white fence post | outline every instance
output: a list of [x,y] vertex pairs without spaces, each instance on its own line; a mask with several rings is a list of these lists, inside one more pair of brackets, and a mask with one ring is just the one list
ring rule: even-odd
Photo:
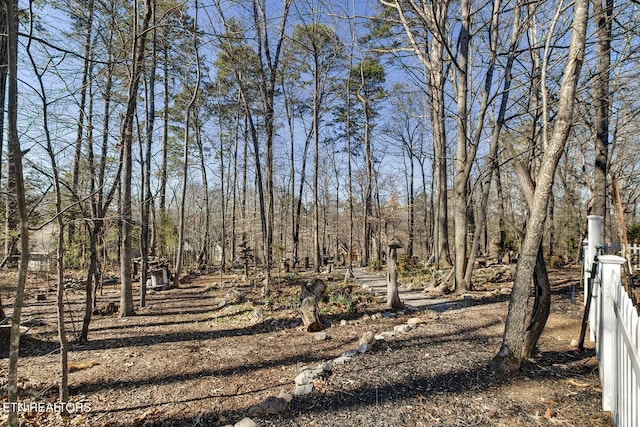
[[[596,215],[587,215],[588,223],[588,242],[585,253],[584,289],[585,306],[588,293],[589,280],[593,266],[593,261],[597,251],[597,247],[601,244],[602,240],[601,236],[602,230],[603,217]],[[596,289],[593,289],[592,297],[589,314],[590,338],[591,342],[595,340],[595,331],[598,294]]]
[[599,350],[601,383],[603,387],[602,406],[604,411],[612,411],[616,402],[616,365],[617,361],[616,352],[617,321],[614,309],[614,298],[615,288],[621,284],[621,265],[627,261],[623,258],[613,255],[604,255],[599,258],[601,265],[601,301],[598,305],[600,318],[598,326],[597,339],[597,346]]

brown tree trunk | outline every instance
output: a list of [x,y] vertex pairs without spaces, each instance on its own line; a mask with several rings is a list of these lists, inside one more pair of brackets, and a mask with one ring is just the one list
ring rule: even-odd
[[533,356],[538,340],[543,331],[550,312],[551,296],[550,284],[544,258],[543,250],[541,245],[538,251],[533,277],[535,293],[533,306],[529,315],[529,322],[524,335],[523,354],[522,358],[529,358]]
[[321,329],[322,325],[319,316],[318,302],[326,290],[326,285],[321,279],[314,279],[308,284],[303,284],[301,288],[301,303],[300,310],[302,317],[304,327],[307,332],[315,332]]
[[543,235],[548,203],[552,189],[556,168],[564,149],[573,121],[573,108],[578,80],[584,56],[586,27],[588,19],[588,0],[577,0],[574,4],[572,32],[569,52],[560,90],[559,104],[553,133],[545,152],[545,156],[539,172],[525,235],[518,261],[512,294],[505,326],[502,345],[499,352],[494,359],[494,365],[497,369],[508,371],[519,368],[522,360],[525,355],[524,340],[527,328],[526,320],[530,286]]
[[149,77],[147,90],[146,127],[146,133],[144,153],[140,157],[144,159],[142,163],[142,179],[141,222],[140,226],[141,230],[140,237],[141,266],[140,277],[140,297],[139,301],[140,307],[146,307],[146,299],[148,272],[148,265],[150,227],[150,216],[152,200],[151,185],[151,158],[154,126],[155,122],[155,88],[157,61],[157,42],[155,22],[155,10],[152,17],[153,25],[151,47],[151,64],[149,70]]
[[193,39],[193,45],[196,62],[196,81],[194,86],[192,95],[186,107],[183,140],[183,156],[182,183],[179,214],[178,249],[176,257],[174,280],[174,287],[178,288],[180,276],[182,272],[184,257],[185,231],[186,212],[185,212],[188,181],[189,140],[189,133],[194,107],[198,95],[201,78],[201,69],[198,40],[196,36],[197,32],[195,28],[197,24],[197,6],[194,20]]
[[[134,314],[132,287],[131,265],[132,257],[132,180],[132,164],[133,122],[137,104],[138,90],[140,79],[144,65],[144,56],[146,44],[146,38],[151,18],[155,4],[154,0],[145,0],[145,8],[143,20],[139,27],[136,25],[132,55],[133,62],[131,80],[129,85],[127,106],[121,130],[120,141],[123,147],[123,155],[122,159],[123,169],[123,178],[121,192],[121,217],[122,221],[121,230],[122,234],[120,267],[121,283],[121,292],[119,312],[120,317],[130,316]],[[135,16],[137,22],[137,6]]]
[[[17,61],[18,33],[17,1],[13,0],[5,0],[7,24],[8,68],[8,102],[7,106],[8,130],[8,148],[12,161],[17,219],[19,223],[20,259],[16,289],[11,320],[8,370],[7,371],[7,402],[12,403],[18,402],[18,366],[20,339],[20,326],[29,258],[28,220],[22,164],[22,152],[18,137],[17,121],[18,97],[18,84]],[[8,423],[10,427],[16,427],[18,423],[16,410],[11,410],[8,416]]]
[[595,148],[595,163],[593,183],[593,208],[591,213],[606,218],[607,196],[608,153],[609,139],[609,107],[610,103],[609,84],[611,60],[611,43],[613,0],[593,0],[593,16],[596,26],[596,68],[593,83],[593,100],[595,112],[595,125],[596,129]]

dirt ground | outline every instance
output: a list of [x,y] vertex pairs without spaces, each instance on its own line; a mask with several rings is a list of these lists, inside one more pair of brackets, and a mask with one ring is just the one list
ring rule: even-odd
[[[259,287],[241,280],[239,276],[202,276],[183,284],[180,288],[148,293],[148,304],[133,317],[121,319],[114,315],[96,315],[92,320],[88,343],[71,343],[69,380],[75,413],[35,412],[20,413],[24,426],[230,426],[247,416],[248,409],[283,391],[293,394],[294,380],[303,366],[314,366],[355,348],[364,332],[379,334],[418,316],[425,322],[412,330],[377,341],[370,351],[360,354],[317,379],[313,393],[295,398],[283,413],[252,418],[260,426],[611,426],[610,414],[601,410],[601,391],[593,348],[577,353],[570,343],[579,336],[583,305],[571,303],[571,286],[579,287],[579,270],[566,269],[550,271],[554,290],[551,315],[536,357],[526,362],[520,374],[504,378],[487,367],[500,346],[509,297],[491,290],[505,287],[505,283],[491,284],[469,295],[452,309],[397,313],[394,317],[384,317],[381,300],[361,290],[357,283],[343,284],[339,276],[325,277],[330,289],[320,306],[326,338],[302,331],[298,311],[299,277],[284,277],[268,298],[260,296]],[[59,365],[56,330],[54,284],[31,279],[23,313],[24,324],[30,328],[22,342],[23,354],[19,369],[20,402],[56,402]],[[70,287],[67,294],[69,338],[80,331],[84,291]],[[116,287],[106,287],[98,301],[99,308],[119,300]],[[7,358],[0,359],[0,401],[6,401]],[[10,312],[11,301],[3,291],[6,314]],[[6,413],[0,413],[0,425],[6,425]],[[44,300],[37,300],[36,294],[45,294]]]

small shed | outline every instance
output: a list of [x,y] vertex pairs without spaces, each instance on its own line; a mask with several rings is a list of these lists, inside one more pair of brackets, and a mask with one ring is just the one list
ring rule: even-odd
[[49,272],[51,265],[51,257],[49,253],[43,252],[31,252],[29,256],[28,267],[28,271],[39,272]]

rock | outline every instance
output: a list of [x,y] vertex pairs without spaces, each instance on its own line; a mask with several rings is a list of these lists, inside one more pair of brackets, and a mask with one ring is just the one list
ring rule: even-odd
[[347,320],[343,319],[340,321],[340,325],[342,326],[346,326],[347,324]]
[[579,343],[577,339],[572,339],[570,344],[572,348],[577,348]]
[[512,293],[512,289],[510,288],[504,288],[500,289],[500,294],[505,295],[510,295]]
[[321,341],[326,339],[327,337],[326,333],[324,332],[318,332],[314,334],[314,339],[317,341]]
[[298,375],[293,381],[298,385],[303,385],[310,384],[312,381],[323,373],[323,369],[304,367]]
[[295,377],[294,381],[296,385],[304,385],[309,384],[312,382],[312,378],[308,377],[304,372],[302,372]]
[[333,362],[331,361],[327,361],[320,363],[317,367],[317,369],[319,369],[323,371],[330,371],[333,367]]
[[341,356],[342,357],[352,357],[358,354],[358,350],[357,349],[353,349],[342,353]]
[[312,392],[314,387],[313,384],[307,384],[303,385],[297,385],[294,392],[294,396],[301,396],[309,394]]
[[385,335],[381,334],[379,334],[375,335],[376,342],[377,341],[384,340],[386,339]]
[[253,417],[267,415],[272,415],[279,414],[285,411],[288,407],[289,401],[279,397],[275,397],[271,396],[266,399],[262,404],[253,407],[248,410],[249,417]]
[[394,332],[399,333],[405,333],[409,332],[412,328],[413,327],[407,324],[402,324],[404,325],[396,325],[394,328]]
[[364,353],[368,351],[372,348],[372,345],[368,343],[363,343],[361,344],[360,344],[357,350],[360,353]]
[[333,364],[336,365],[341,365],[347,363],[349,360],[350,362],[351,357],[347,356],[341,356],[333,360]]
[[368,332],[364,332],[359,342],[359,345],[365,344],[369,344],[371,347],[375,342],[375,334],[370,331],[366,331]]
[[319,376],[323,373],[323,369],[319,368],[313,368],[309,367],[301,371],[301,373],[303,373],[309,377],[313,379]]
[[257,427],[257,425],[251,418],[247,417],[246,417],[234,425],[234,427]]
[[282,391],[281,391],[277,397],[284,400],[288,403],[289,403],[293,400],[293,396],[289,393]]
[[407,325],[414,327],[418,325],[426,323],[426,320],[421,318],[415,317],[411,318],[410,317],[407,321]]

